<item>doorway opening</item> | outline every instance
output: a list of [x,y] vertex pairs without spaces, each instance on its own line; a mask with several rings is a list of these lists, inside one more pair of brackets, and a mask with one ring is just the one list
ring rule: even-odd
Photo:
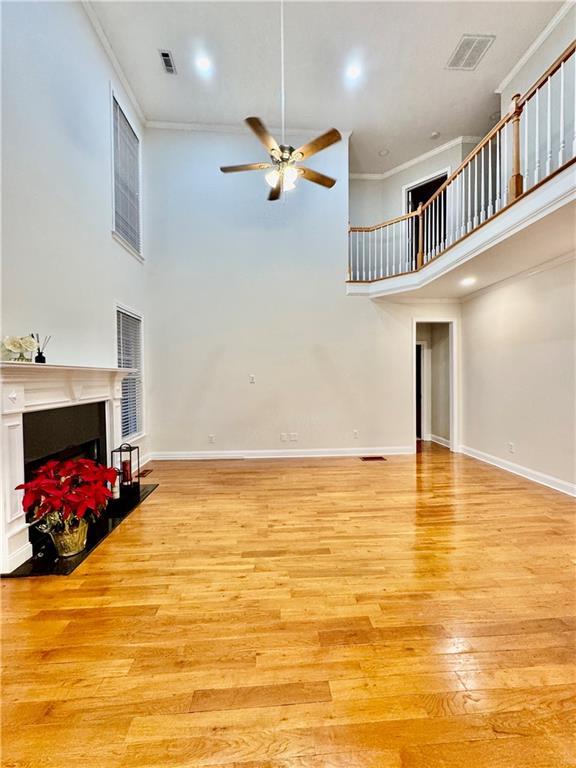
[[[449,174],[449,168],[434,176],[422,179],[404,187],[403,188],[403,198],[404,212],[408,213],[416,211],[420,204],[425,204],[447,179]],[[419,227],[416,217],[412,221],[412,231],[411,235],[414,242],[414,253],[418,253],[419,249]],[[446,225],[446,206],[443,206],[439,222],[440,236],[443,237]]]
[[431,321],[415,321],[414,336],[414,434],[417,448],[420,441],[430,441],[455,450],[456,417],[455,394],[456,369],[455,364],[455,321],[429,320]]

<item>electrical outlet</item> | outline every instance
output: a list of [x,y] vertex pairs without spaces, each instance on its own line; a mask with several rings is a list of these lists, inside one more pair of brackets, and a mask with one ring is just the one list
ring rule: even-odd
[[256,380],[256,379],[255,375],[249,375],[249,383],[251,384],[255,384]]
[[508,452],[512,454],[516,453],[515,452],[515,443],[512,442],[508,442]]
[[298,441],[298,433],[296,432],[292,432],[290,433],[289,434],[289,440],[293,442]]
[[353,438],[355,439],[359,439],[359,431],[355,429],[354,431],[353,429]]
[[284,442],[288,441],[288,434],[284,432],[280,433],[280,439],[283,443]]
[[213,443],[212,444],[216,442],[216,437],[214,434],[210,434],[208,435],[209,443]]

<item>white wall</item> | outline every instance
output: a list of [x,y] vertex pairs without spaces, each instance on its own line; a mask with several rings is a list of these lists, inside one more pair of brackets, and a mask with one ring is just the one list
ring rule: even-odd
[[[501,92],[501,109],[504,116],[510,109],[512,96],[517,93],[522,95],[535,83],[551,64],[557,59],[573,40],[576,35],[576,4],[572,6],[550,33],[534,51],[523,65],[504,86]],[[573,104],[573,92],[567,91]]]
[[2,7],[2,170],[3,194],[1,335],[36,332],[53,335],[46,352],[48,363],[112,367],[117,365],[115,305],[117,301],[145,314],[144,266],[112,238],[111,113],[111,81],[126,112],[137,128],[138,123],[80,3],[9,2]]
[[447,323],[430,323],[431,354],[431,434],[449,441],[451,438],[450,431],[450,327]]
[[[575,337],[575,266],[573,261],[552,269],[504,283],[465,302],[462,308],[463,340],[463,446],[567,482],[576,481],[575,426],[576,422]],[[508,451],[509,442],[514,443],[514,454]]]
[[[250,135],[149,130],[147,137],[148,163],[146,211],[151,254],[149,367],[151,384],[149,396],[151,426],[155,452],[354,449],[386,447],[405,448],[413,445],[412,378],[412,307],[347,298],[344,285],[347,259],[347,146],[345,141],[310,160],[310,165],[339,179],[332,191],[303,182],[279,204],[266,202],[267,188],[260,173],[225,176],[218,172],[219,164],[239,162],[262,154]],[[280,442],[281,432],[298,432],[299,442]],[[214,444],[209,443],[209,434],[217,436]]]
[[425,157],[408,168],[402,169],[383,179],[350,178],[350,225],[355,226],[370,226],[396,217],[404,213],[405,194],[403,187],[412,185],[424,179],[433,177],[447,171],[453,172],[474,147],[475,143],[463,142],[448,148],[431,157]]
[[[53,335],[46,357],[51,363],[105,366],[116,366],[115,302],[119,300],[138,310],[144,311],[144,267],[111,237],[112,215],[110,84],[115,75],[80,3],[9,2],[3,5],[2,44],[3,106],[2,110],[3,152],[2,158],[3,204],[2,259],[2,335],[34,332]],[[132,120],[137,123],[116,82],[122,103]]]

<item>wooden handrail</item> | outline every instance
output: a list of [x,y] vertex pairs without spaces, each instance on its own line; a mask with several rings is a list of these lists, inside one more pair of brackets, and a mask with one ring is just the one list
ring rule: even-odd
[[350,227],[348,232],[365,232],[372,231],[392,225],[399,222],[419,215],[418,209],[417,210],[404,214],[393,219],[368,227]]
[[530,99],[534,94],[560,67],[576,50],[576,40],[574,40],[553,63],[546,71],[519,100],[518,104],[521,108],[524,103]]
[[[534,173],[534,182],[522,166],[520,124],[524,106],[548,82],[548,95],[550,91],[549,80],[576,51],[575,39],[523,95],[512,96],[512,108],[492,128],[426,202],[419,205],[417,210],[371,226],[349,226],[349,233],[373,232],[413,218],[418,220],[418,230],[407,239],[411,249],[404,258],[412,261],[414,266],[410,272],[419,270],[426,264],[484,225],[528,193],[533,191],[546,181],[576,162],[576,156],[564,162],[563,139],[560,144],[558,167],[551,174],[552,156],[550,133],[550,94],[548,97],[548,144],[545,176],[539,179],[538,164]],[[426,219],[423,213],[438,200],[438,211],[445,211],[450,198],[437,200],[467,167],[474,168],[474,184],[471,198],[470,178],[468,178],[467,199],[462,199],[462,211],[467,210],[467,219],[462,212],[462,221],[456,224],[456,231],[447,238],[445,221],[438,225],[438,219],[430,225],[430,213]],[[495,171],[489,144],[505,129],[502,139],[507,160],[497,153]],[[497,195],[492,196],[492,175],[496,172]],[[368,275],[375,268],[368,250]],[[488,146],[488,163],[484,162],[483,150]],[[374,275],[367,279],[352,282],[374,282]],[[485,194],[489,195],[486,212],[484,206]],[[380,246],[380,260],[382,269],[382,240]],[[479,167],[481,178],[480,187],[478,181]],[[388,245],[386,245],[386,259],[388,259]],[[488,193],[485,184],[489,178]],[[362,272],[366,271],[362,260]],[[499,189],[503,189],[501,200]],[[506,130],[509,123],[511,128]]]
[[[563,62],[567,60],[576,50],[576,40],[571,43],[527,92],[519,98],[515,105],[507,114],[503,116],[465,158],[456,169],[423,205],[423,210],[429,207],[432,203],[454,180],[492,138],[503,128],[505,124],[513,120],[517,112],[530,97],[545,83],[547,79],[557,71]],[[358,228],[354,227],[350,231],[369,231],[383,227],[389,224],[395,223],[397,218],[371,227]]]
[[514,114],[513,109],[498,121],[498,122],[474,148],[466,157],[456,169],[423,205],[423,210],[430,206],[436,197],[438,197],[474,158],[474,157],[480,153],[482,149],[498,132],[505,124],[511,120]]

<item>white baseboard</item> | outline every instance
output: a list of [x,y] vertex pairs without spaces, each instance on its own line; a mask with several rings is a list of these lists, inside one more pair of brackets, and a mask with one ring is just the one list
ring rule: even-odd
[[451,441],[440,436],[435,435],[431,433],[428,437],[430,441],[451,449],[452,447]]
[[298,458],[325,458],[346,457],[377,456],[414,454],[414,446],[393,446],[386,447],[327,449],[297,449],[289,450],[285,449],[271,450],[251,450],[195,451],[151,452],[148,459],[154,461],[165,460],[219,460],[242,459],[275,459]]
[[514,463],[466,446],[461,446],[460,451],[466,455],[510,472],[530,480],[571,496],[576,496],[576,483],[572,483]]

